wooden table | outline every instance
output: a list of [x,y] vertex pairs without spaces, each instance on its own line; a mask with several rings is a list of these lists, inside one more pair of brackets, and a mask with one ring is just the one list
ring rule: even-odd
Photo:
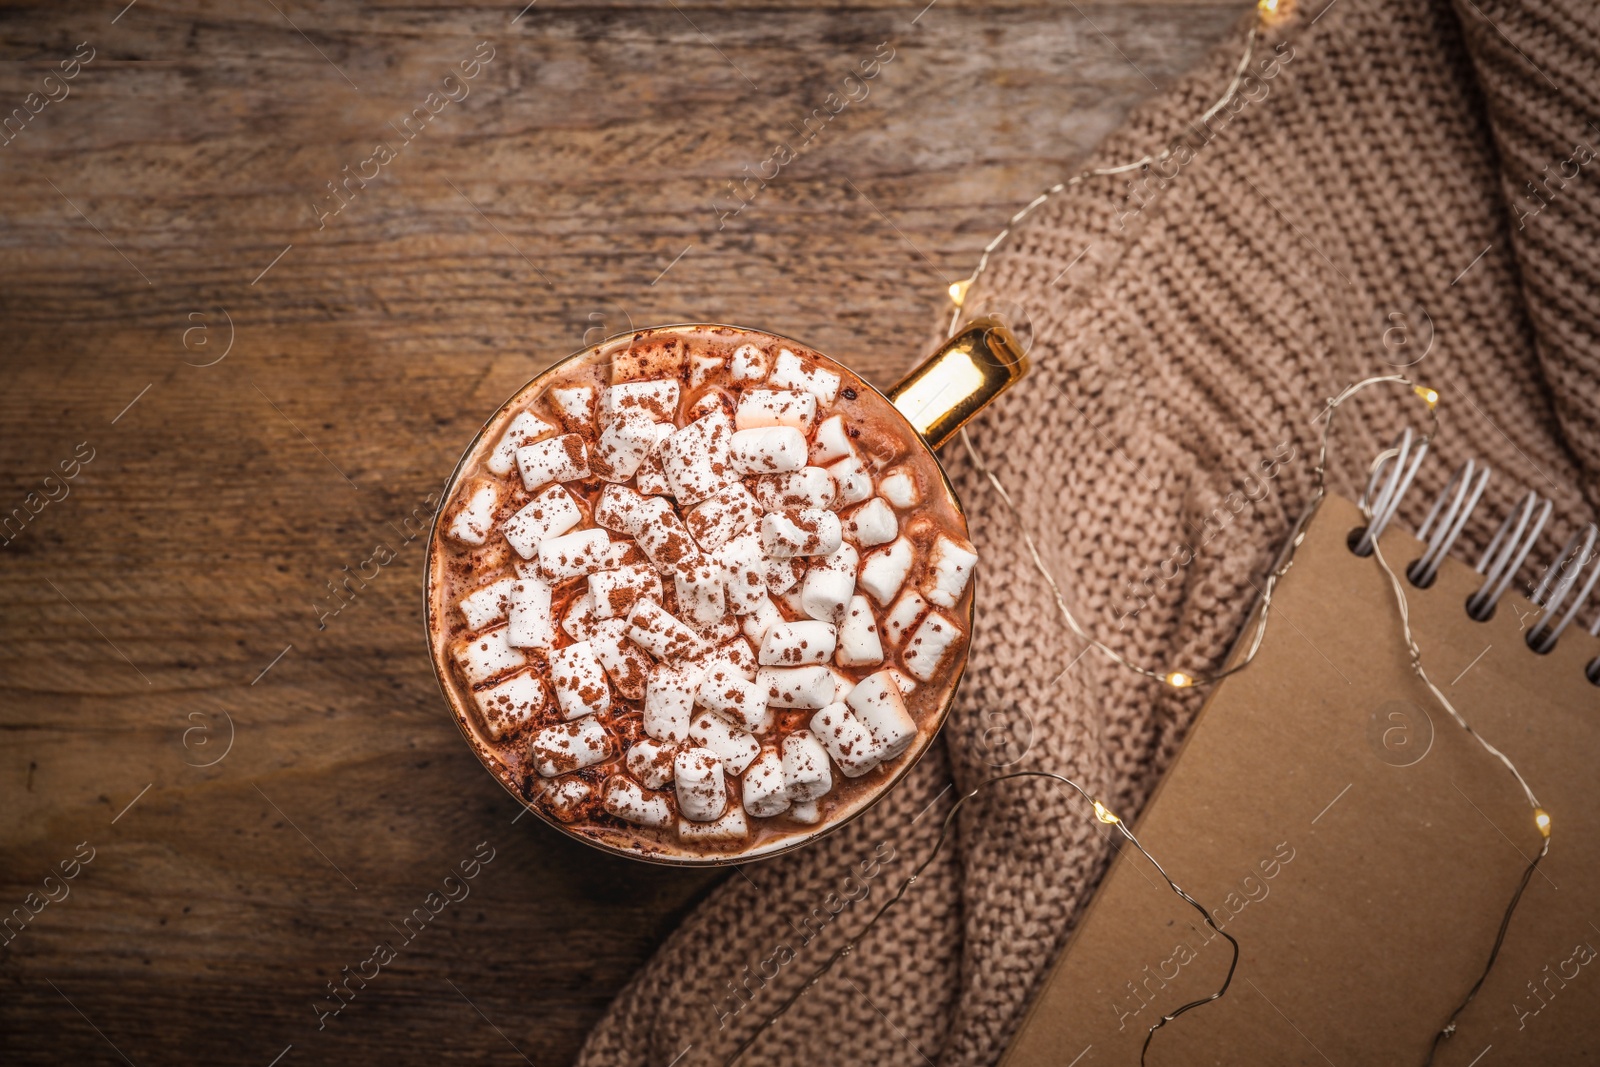
[[[478,766],[447,717],[423,647],[418,529],[460,450],[489,411],[535,372],[590,339],[634,325],[699,319],[746,323],[802,338],[889,384],[930,339],[946,290],[1015,208],[1069,169],[1137,102],[1193,64],[1244,10],[1241,1],[1153,6],[855,2],[848,5],[412,5],[294,0],[143,0],[72,4],[6,4],[0,113],[24,109],[6,128],[0,298],[4,311],[0,690],[0,908],[13,912],[0,953],[0,1062],[37,1063],[569,1062],[615,991],[722,874],[646,868],[584,850],[530,819]],[[401,946],[336,1017],[326,983],[365,970],[380,940]],[[336,615],[328,583],[369,575]],[[475,855],[493,855],[468,882],[445,881]],[[770,163],[781,140],[797,158]]]

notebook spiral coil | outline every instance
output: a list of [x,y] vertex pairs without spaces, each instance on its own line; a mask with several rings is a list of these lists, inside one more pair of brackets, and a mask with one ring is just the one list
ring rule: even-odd
[[[1529,600],[1541,610],[1524,638],[1533,651],[1547,654],[1590,599],[1600,578],[1600,527],[1591,521],[1570,535],[1563,550],[1529,594]],[[1468,614],[1479,621],[1488,620],[1520,571],[1550,519],[1554,503],[1529,490],[1508,513],[1481,554],[1474,568],[1484,581],[1465,603]],[[1415,533],[1425,546],[1422,555],[1405,567],[1405,577],[1414,587],[1431,587],[1444,558],[1448,555],[1481,500],[1492,471],[1470,458],[1453,473]],[[1352,551],[1366,557],[1395,515],[1426,456],[1429,443],[1407,427],[1373,467],[1359,504],[1373,517],[1368,526],[1352,538]],[[1600,686],[1600,659],[1599,655],[1586,666],[1588,681]],[[1587,629],[1600,637],[1599,612]]]

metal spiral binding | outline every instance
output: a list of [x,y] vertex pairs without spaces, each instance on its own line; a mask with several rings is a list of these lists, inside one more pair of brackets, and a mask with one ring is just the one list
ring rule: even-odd
[[[1424,439],[1413,449],[1416,437],[1409,426],[1402,431],[1389,451],[1394,454],[1395,462],[1390,470],[1388,452],[1371,469],[1366,489],[1358,504],[1373,517],[1352,547],[1356,554],[1364,557],[1372,554],[1374,541],[1379,538],[1393,516],[1427,453],[1429,441]],[[1390,473],[1384,478],[1386,469]]]
[[[1548,654],[1600,584],[1600,526],[1590,521],[1572,534],[1529,598],[1541,610],[1525,639],[1536,653]],[[1474,566],[1484,581],[1467,600],[1466,609],[1471,617],[1482,622],[1490,618],[1544,530],[1553,510],[1553,502],[1530,490],[1507,515]],[[1469,458],[1448,480],[1415,533],[1426,546],[1421,556],[1404,569],[1411,585],[1425,589],[1433,584],[1442,561],[1448,555],[1481,500],[1491,474],[1489,467]],[[1370,506],[1371,522],[1358,536],[1352,535],[1351,549],[1367,556],[1397,511],[1427,452],[1427,441],[1416,444],[1409,428],[1396,438],[1386,457],[1373,466],[1360,501],[1364,507]],[[1600,686],[1599,655],[1585,667],[1587,679]],[[1600,637],[1599,613],[1587,630]]]

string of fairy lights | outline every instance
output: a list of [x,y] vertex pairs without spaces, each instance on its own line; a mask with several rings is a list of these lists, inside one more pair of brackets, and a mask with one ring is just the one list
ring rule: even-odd
[[[969,458],[1008,511],[1032,563],[1049,588],[1059,614],[1076,637],[1121,668],[1178,690],[1213,684],[1249,666],[1262,646],[1277,585],[1292,567],[1309,525],[1327,497],[1327,466],[1333,415],[1344,403],[1371,387],[1396,386],[1406,389],[1424,405],[1429,425],[1420,439],[1425,448],[1438,431],[1438,392],[1401,374],[1372,376],[1351,384],[1326,401],[1309,501],[1292,528],[1261,589],[1248,642],[1232,660],[1217,670],[1152,668],[1133,662],[1116,649],[1094,637],[1074,614],[1053,572],[1045,562],[1015,502],[993,469],[986,464],[964,429],[959,434]],[[989,778],[958,797],[946,815],[933,848],[862,927],[810,974],[805,982],[763,1019],[724,1062],[731,1066],[842,958],[852,953],[941,853],[956,815],[969,801],[1005,781],[1035,777],[1066,785],[1091,805],[1095,821],[1112,827],[1151,863],[1177,897],[1199,912],[1205,922],[1230,942],[1234,955],[1219,988],[1164,1015],[1148,1028],[1139,1059],[1144,1067],[1155,1033],[1181,1015],[1223,997],[1230,987],[1239,961],[1239,942],[1216,926],[1209,910],[1188,893],[1165,870],[1121,818],[1079,784],[1063,775],[1045,771],[1016,771]],[[1457,1022],[1491,972],[1526,886],[1551,846],[1551,819],[1512,760],[1471,726],[1428,675],[1410,623],[1409,604],[1402,585],[1373,538],[1373,554],[1393,589],[1410,667],[1451,719],[1512,774],[1530,805],[1543,846],[1527,867],[1506,910],[1483,972],[1434,1038],[1425,1064],[1431,1065],[1441,1044],[1455,1033]],[[989,266],[993,255],[1024,220],[1049,199],[1092,178],[1114,176],[1165,162],[1173,152],[1170,147],[1126,163],[1084,170],[1047,189],[1015,213],[983,250],[972,274],[948,288],[953,307],[949,332],[953,335],[960,326],[967,295]],[[1258,0],[1257,19],[1248,32],[1240,61],[1223,93],[1198,119],[1203,125],[1230,103],[1246,76],[1261,30],[1288,12],[1290,0]],[[1374,502],[1365,494],[1359,504],[1369,523],[1373,522]],[[1392,448],[1373,459],[1373,475],[1396,453]]]

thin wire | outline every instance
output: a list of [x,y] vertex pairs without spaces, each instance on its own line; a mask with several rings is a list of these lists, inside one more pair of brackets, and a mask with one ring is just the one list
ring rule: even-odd
[[[1512,920],[1534,871],[1550,849],[1550,821],[1526,779],[1510,758],[1471,726],[1427,673],[1410,622],[1409,603],[1398,578],[1374,538],[1371,551],[1394,591],[1411,668],[1456,723],[1509,771],[1524,793],[1543,837],[1541,850],[1528,865],[1505,911],[1492,949],[1477,981],[1436,1034],[1425,1064],[1431,1066],[1440,1043],[1455,1033],[1458,1020],[1480,990],[1496,962]],[[1326,498],[1326,469],[1333,414],[1346,400],[1370,386],[1387,383],[1407,385],[1427,403],[1430,425],[1417,446],[1425,451],[1438,431],[1437,409],[1428,392],[1401,375],[1369,377],[1346,388],[1327,402],[1313,479],[1313,493],[1262,590],[1254,635],[1246,654],[1230,667],[1209,676],[1191,676],[1185,685],[1217,681],[1249,664],[1259,649],[1264,635],[1275,584],[1292,565],[1307,526]],[[1011,513],[1037,570],[1049,585],[1058,608],[1073,633],[1120,665],[1144,676],[1170,682],[1173,677],[1134,664],[1110,647],[1088,635],[1071,611],[1052,572],[1045,564],[1014,502],[996,475],[982,462],[963,429],[961,438],[975,466],[989,481]],[[1226,991],[1227,983],[1208,999],[1187,1005],[1157,1023],[1145,1040],[1146,1052],[1155,1029],[1193,1007],[1215,999]],[[1401,452],[1393,447],[1375,456],[1368,477]],[[1370,524],[1374,519],[1375,502],[1363,499],[1362,509]],[[1173,890],[1195,903],[1174,884]]]
[[[1420,449],[1424,454],[1438,431],[1437,395],[1416,385],[1402,374],[1388,374],[1365,379],[1345,388],[1337,397],[1329,398],[1325,413],[1327,417],[1323,425],[1317,448],[1317,465],[1312,473],[1312,497],[1291,530],[1290,534],[1262,589],[1255,629],[1244,655],[1233,664],[1209,675],[1183,672],[1158,672],[1130,661],[1120,652],[1087,633],[1069,607],[1056,579],[1040,553],[1018,507],[994,471],[981,459],[965,429],[960,432],[963,447],[979,473],[986,478],[1011,515],[1037,571],[1045,579],[1059,612],[1072,632],[1116,664],[1144,677],[1162,681],[1177,688],[1213,683],[1245,668],[1256,657],[1267,629],[1267,618],[1272,607],[1272,595],[1278,582],[1294,564],[1294,554],[1306,537],[1307,527],[1326,499],[1326,468],[1328,464],[1328,436],[1333,425],[1333,414],[1341,404],[1368,387],[1386,382],[1407,386],[1426,401],[1430,427],[1422,437]],[[1549,817],[1541,807],[1530,786],[1510,758],[1474,729],[1427,675],[1427,670],[1422,667],[1422,654],[1411,632],[1410,606],[1406,602],[1405,592],[1378,545],[1378,541],[1373,536],[1373,552],[1394,590],[1412,669],[1454,721],[1488,752],[1500,761],[1517,781],[1533,811],[1544,841],[1538,854],[1523,872],[1522,878],[1502,918],[1490,954],[1478,979],[1450,1016],[1445,1025],[1436,1033],[1426,1061],[1427,1067],[1432,1067],[1439,1046],[1456,1031],[1456,1023],[1488,979],[1506,939],[1506,934],[1525,890],[1539,864],[1550,852],[1550,831]],[[1047,189],[1024,206],[1006,222],[1006,226],[987,244],[971,274],[952,288],[952,311],[950,315],[949,333],[953,335],[962,321],[962,311],[973,288],[989,265],[990,259],[1023,221],[1054,195],[1091,178],[1101,178],[1139,169],[1152,163],[1163,162],[1171,155],[1171,145],[1157,155],[1144,155],[1133,162],[1083,171]],[[1151,1041],[1157,1030],[1193,1008],[1204,1005],[1226,993],[1238,964],[1238,942],[1215,925],[1209,913],[1169,878],[1164,870],[1121,822],[1117,820],[1117,826],[1166,879],[1166,885],[1201,913],[1206,922],[1234,944],[1234,960],[1221,987],[1208,997],[1188,1003],[1162,1019],[1152,1026],[1144,1039],[1144,1046],[1139,1054],[1139,1064],[1145,1064]],[[1245,50],[1232,79],[1221,97],[1199,117],[1202,124],[1208,122],[1233,98],[1248,69],[1261,22],[1257,21],[1245,39]],[[950,816],[954,816],[956,810],[979,791],[975,789],[960,799],[950,811],[933,852],[894,895],[861,931],[863,935],[904,892],[915,878],[938,854],[949,826]],[[797,1000],[835,960],[854,947],[853,940],[844,949],[834,955],[811,980],[779,1010],[779,1015]],[[1042,774],[1047,777],[1058,777],[1091,800],[1081,787],[1063,777],[1043,771],[1020,771],[1016,773],[992,779],[984,785],[1028,774]],[[1394,458],[1395,450],[1390,450],[1373,460],[1374,469],[1389,458]],[[1373,519],[1370,509],[1363,500],[1363,509],[1370,524]],[[753,1035],[740,1049],[734,1059],[756,1039]],[[773,1016],[766,1020],[756,1035],[777,1019]],[[1600,668],[1600,659],[1595,659],[1594,667]],[[1482,494],[1482,484],[1477,491]]]
[[1477,981],[1451,1015],[1446,1025],[1435,1034],[1424,1067],[1432,1067],[1439,1047],[1447,1039],[1454,1035],[1458,1019],[1480,990],[1493,968],[1506,936],[1510,923],[1533,874],[1549,849],[1549,838],[1545,837],[1542,849],[1525,870],[1520,883],[1503,916],[1495,942],[1484,968]]
[[1531,808],[1537,813],[1541,807],[1530,786],[1512,761],[1507,756],[1472,727],[1428,675],[1422,663],[1420,650],[1415,641],[1411,627],[1408,600],[1397,576],[1383,555],[1378,543],[1373,541],[1373,554],[1394,591],[1402,625],[1402,629],[1413,672],[1421,679],[1438,702],[1462,729],[1475,739],[1484,749],[1499,760],[1510,772],[1522,789]]
[[[1092,177],[1111,176],[1139,169],[1153,163],[1165,162],[1173,153],[1170,145],[1153,156],[1148,153],[1136,160],[1122,164],[1083,171],[1046,189],[1011,217],[1004,228],[986,245],[972,274],[957,284],[964,299],[955,301],[948,333],[953,336],[959,326],[965,297],[986,269],[992,255],[1026,217],[1053,196]],[[1243,54],[1231,80],[1221,97],[1202,114],[1198,120],[1203,126],[1230,102],[1242,83],[1253,55],[1261,23],[1259,19],[1248,32]]]
[[[1078,637],[1117,664],[1140,675],[1181,688],[1214,683],[1248,666],[1262,646],[1275,587],[1292,566],[1308,525],[1327,496],[1326,475],[1328,444],[1335,411],[1354,395],[1376,384],[1400,384],[1421,395],[1420,387],[1403,375],[1372,376],[1349,386],[1326,402],[1316,465],[1313,470],[1313,491],[1309,503],[1291,528],[1287,542],[1263,584],[1253,633],[1244,655],[1226,668],[1206,674],[1175,671],[1163,672],[1135,664],[1113,648],[1090,635],[1069,608],[1057,580],[1043,560],[1015,502],[998,478],[979,456],[964,428],[959,434],[975,467],[989,482],[1012,515],[1035,566],[1051,590],[1056,606],[1069,628]],[[1421,440],[1424,445],[1431,441],[1439,428],[1434,404],[1428,403],[1430,426]]]
[[[1372,553],[1389,582],[1394,593],[1412,669],[1457,724],[1508,769],[1525,794],[1543,838],[1540,851],[1527,865],[1517,888],[1505,909],[1497,935],[1484,967],[1477,980],[1435,1035],[1424,1066],[1431,1067],[1441,1044],[1455,1034],[1458,1021],[1478,993],[1490,974],[1501,950],[1511,922],[1534,872],[1549,851],[1551,836],[1550,822],[1529,784],[1512,761],[1471,726],[1427,674],[1411,626],[1408,600],[1400,581],[1384,556],[1378,541],[1372,541]],[[1385,458],[1384,453],[1373,462],[1374,471]]]
[[[1072,780],[1053,772],[1023,771],[991,778],[958,799],[947,815],[933,851],[900,886],[859,933],[825,961],[800,988],[761,1023],[725,1063],[732,1064],[844,955],[853,950],[856,944],[904,894],[942,849],[953,817],[965,803],[988,786],[1016,777],[1044,777],[1065,783],[1095,805],[1097,815],[1105,813],[1122,834],[1156,868],[1173,892],[1199,912],[1205,922],[1229,941],[1234,951],[1224,983],[1209,996],[1184,1004],[1151,1025],[1140,1053],[1142,1066],[1156,1031],[1187,1012],[1222,997],[1231,985],[1241,951],[1236,938],[1217,927],[1209,911],[1182,889],[1122,822]],[[990,258],[1024,219],[1051,197],[1092,177],[1125,173],[1171,157],[1170,145],[1155,156],[1147,154],[1130,163],[1085,171],[1045,190],[1012,216],[1005,227],[985,247],[973,272],[960,286],[963,298],[987,268]],[[997,477],[978,458],[964,429],[960,437],[977,467],[983,472],[1018,522],[1031,557],[1052,590],[1056,603],[1075,633],[1124,666],[1151,677],[1165,678],[1132,664],[1115,651],[1088,636],[1071,613],[1056,582],[1022,523],[1020,513]],[[1225,676],[1252,660],[1264,634],[1267,607],[1276,582],[1292,563],[1292,548],[1303,539],[1305,524],[1315,509],[1314,504],[1294,527],[1292,545],[1266,582],[1259,625],[1249,655],[1236,667],[1215,675],[1212,680]],[[1231,101],[1247,72],[1259,31],[1259,22],[1249,30],[1241,59],[1224,93],[1198,120],[1203,125]],[[1325,426],[1317,475],[1318,491],[1315,503],[1321,503],[1327,430]],[[959,327],[963,301],[955,301],[949,331],[952,335]],[[1342,393],[1341,399],[1378,378]],[[1330,400],[1330,412],[1337,403]]]
[[1112,825],[1152,864],[1174,893],[1198,912],[1206,923],[1232,945],[1232,956],[1227,973],[1220,987],[1208,996],[1187,1003],[1162,1017],[1149,1028],[1141,1053],[1142,1067],[1155,1032],[1181,1015],[1220,998],[1230,988],[1240,957],[1239,942],[1216,924],[1209,911],[1177,884],[1122,820],[1072,779],[1057,773],[1045,771],[1015,771],[985,780],[956,800],[942,822],[940,833],[931,851],[857,933],[813,971],[807,981],[764,1018],[760,1024],[724,1061],[724,1067],[730,1067],[748,1051],[765,1031],[773,1025],[843,957],[850,954],[894,904],[898,902],[942,851],[955,816],[968,801],[1001,782],[1019,778],[1044,778],[1068,785],[1093,806],[1097,820]]

